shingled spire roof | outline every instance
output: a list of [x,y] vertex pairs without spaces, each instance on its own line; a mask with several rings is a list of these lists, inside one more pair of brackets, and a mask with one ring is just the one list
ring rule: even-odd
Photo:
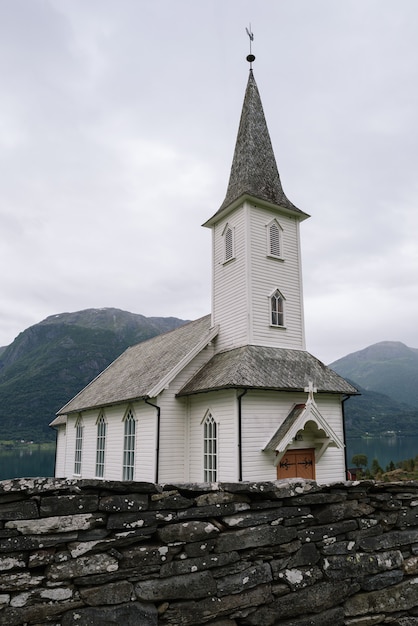
[[274,204],[283,208],[299,214],[302,219],[309,217],[289,201],[283,190],[259,93],[252,69],[251,68],[249,76],[241,116],[229,181],[226,196],[220,208],[215,215],[221,213],[239,198],[246,195]]

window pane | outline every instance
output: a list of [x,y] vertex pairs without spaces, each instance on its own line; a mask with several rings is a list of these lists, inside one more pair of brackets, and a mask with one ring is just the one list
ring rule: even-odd
[[217,466],[217,425],[211,414],[208,415],[204,423],[204,460],[203,458],[204,466],[204,480],[208,482],[217,481],[217,474],[216,470]]
[[135,431],[136,423],[131,409],[128,413],[124,423],[124,440],[123,463],[123,480],[133,480],[134,476],[135,456]]

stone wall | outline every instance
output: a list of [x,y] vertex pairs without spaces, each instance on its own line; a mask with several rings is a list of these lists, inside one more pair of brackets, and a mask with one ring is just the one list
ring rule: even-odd
[[62,479],[23,479],[0,482],[0,624],[10,626],[21,624],[158,626],[266,626],[280,624],[291,626],[371,626],[377,624],[418,625],[418,483],[346,483],[323,486],[307,481],[256,483],[165,485]]

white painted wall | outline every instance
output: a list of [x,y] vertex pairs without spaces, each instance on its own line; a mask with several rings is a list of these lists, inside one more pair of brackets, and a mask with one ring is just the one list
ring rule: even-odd
[[[249,211],[250,223],[251,241],[249,287],[252,306],[252,331],[251,344],[259,345],[300,349],[304,349],[304,336],[302,304],[302,287],[300,278],[299,225],[295,218],[284,215],[278,215],[273,212],[252,204]],[[283,260],[268,256],[267,237],[267,226],[271,221],[274,216],[282,228]],[[285,298],[285,328],[272,327],[270,317],[270,295],[278,288]]]
[[[212,312],[213,325],[220,324],[220,330],[217,341],[219,351],[248,343],[248,295],[247,282],[248,270],[247,247],[247,206],[245,203],[228,216],[214,225],[212,233],[213,256],[212,261],[213,283]],[[224,242],[223,233],[227,223],[232,228],[234,235],[234,259],[224,263]]]
[[208,410],[210,410],[217,424],[219,445],[218,450],[218,480],[227,481],[238,481],[238,407],[236,395],[236,390],[226,390],[201,394],[189,398],[189,457],[190,467],[189,478],[190,482],[203,482],[203,426],[202,422]]
[[66,447],[66,425],[62,424],[57,429],[56,448],[56,452],[55,477],[65,477],[65,469]]
[[[251,203],[246,202],[213,226],[213,322],[220,325],[220,332],[217,341],[219,351],[248,344],[301,349],[305,349],[299,230],[299,223],[295,218]],[[267,226],[273,218],[277,219],[282,229],[282,239],[283,259],[272,258],[269,254],[267,242]],[[285,328],[272,327],[271,322],[269,297],[277,287],[285,298]],[[235,259],[224,263],[224,239],[223,234],[226,224],[233,228]]]
[[[275,456],[274,452],[261,452],[287,416],[294,405],[306,401],[307,397],[306,393],[292,393],[268,391],[249,391],[242,399],[242,413],[243,417],[242,434],[243,464],[243,480],[261,481],[266,480],[275,480],[277,476],[277,471],[274,465]],[[338,480],[344,480],[345,476],[344,461],[344,450],[329,447],[316,465],[316,480],[321,483]],[[343,432],[340,396],[316,394],[315,399],[319,410],[338,436],[343,440]]]

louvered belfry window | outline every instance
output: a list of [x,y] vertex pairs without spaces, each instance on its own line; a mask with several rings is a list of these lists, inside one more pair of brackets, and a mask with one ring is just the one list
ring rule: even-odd
[[83,424],[81,419],[78,419],[76,425],[75,447],[74,468],[74,474],[81,475],[82,457],[83,432]]
[[217,425],[211,413],[208,414],[204,422],[204,482],[215,482],[217,479]]
[[227,261],[233,258],[233,233],[232,228],[228,227],[225,232],[224,238],[225,244],[225,261]]
[[279,290],[276,290],[274,294],[271,297],[271,324],[274,326],[284,326],[284,300]]
[[280,229],[277,223],[274,222],[269,225],[269,254],[273,256],[280,257],[282,256],[281,249],[281,236]]
[[123,462],[123,480],[134,480],[135,458],[135,447],[136,425],[135,419],[132,411],[130,408],[124,421],[124,439]]
[[95,473],[96,477],[102,478],[104,475],[105,451],[106,443],[106,433],[107,425],[103,414],[101,414],[97,423],[97,430],[96,453],[96,469]]

